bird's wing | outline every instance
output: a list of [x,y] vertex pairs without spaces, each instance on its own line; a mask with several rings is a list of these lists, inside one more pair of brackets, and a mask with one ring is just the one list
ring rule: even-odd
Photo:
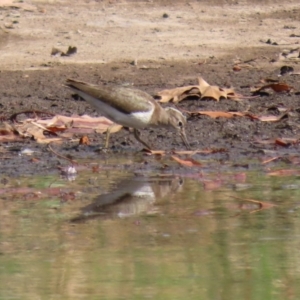
[[152,109],[154,105],[155,100],[148,94],[142,91],[137,89],[133,89],[120,86],[98,86],[83,82],[71,79],[67,79],[66,85],[76,91],[77,90],[87,94],[113,107],[123,113],[128,114],[136,112],[146,112]]

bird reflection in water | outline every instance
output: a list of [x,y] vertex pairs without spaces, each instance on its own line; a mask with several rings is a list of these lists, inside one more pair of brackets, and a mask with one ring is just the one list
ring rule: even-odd
[[123,180],[117,183],[116,184],[116,189],[109,193],[100,195],[95,198],[94,202],[82,208],[80,215],[72,219],[71,222],[83,222],[91,219],[100,218],[104,219],[121,218],[129,217],[144,213],[148,213],[155,210],[154,203],[167,196],[173,195],[180,191],[183,185],[183,181],[182,178],[176,177],[171,177],[153,177],[147,178],[135,177]]

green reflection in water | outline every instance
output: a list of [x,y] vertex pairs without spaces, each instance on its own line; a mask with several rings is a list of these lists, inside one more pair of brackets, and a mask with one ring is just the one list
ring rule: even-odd
[[[300,260],[299,253],[299,191],[296,177],[274,178],[256,174],[249,174],[240,182],[229,174],[226,180],[214,179],[206,180],[186,179],[178,188],[172,180],[165,186],[150,182],[149,186],[155,190],[155,196],[148,195],[142,206],[139,199],[132,200],[122,196],[130,204],[126,206],[115,205],[103,214],[98,211],[96,215],[79,218],[81,208],[88,207],[96,196],[113,188],[112,182],[116,182],[120,174],[112,174],[108,181],[107,175],[99,175],[91,180],[92,174],[81,175],[73,183],[52,178],[59,186],[73,191],[77,196],[64,202],[62,196],[45,190],[42,198],[18,196],[8,200],[7,195],[1,200],[0,257],[0,299],[265,299],[299,299]],[[234,198],[231,196],[265,201],[278,205],[260,211],[257,204]],[[28,179],[26,186],[41,188],[48,186],[41,184],[43,177],[35,184],[33,179]],[[126,174],[122,174],[120,182],[115,185],[121,187]],[[115,212],[121,207],[123,219]]]

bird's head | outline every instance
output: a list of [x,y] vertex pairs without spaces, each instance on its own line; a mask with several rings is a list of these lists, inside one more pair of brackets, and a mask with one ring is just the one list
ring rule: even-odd
[[169,107],[165,109],[169,117],[169,124],[176,129],[183,141],[187,149],[190,149],[190,146],[186,136],[185,130],[185,126],[187,122],[186,119],[186,117],[178,110],[174,108]]

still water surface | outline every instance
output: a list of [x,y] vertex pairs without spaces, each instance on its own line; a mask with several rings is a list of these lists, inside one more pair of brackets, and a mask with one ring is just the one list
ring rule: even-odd
[[[255,173],[228,174],[221,176],[182,178],[177,176],[151,177],[141,177],[126,173],[113,172],[96,174],[81,172],[74,181],[51,177],[29,178],[2,183],[0,187],[1,224],[0,233],[0,299],[187,299],[281,299],[300,299],[300,230],[299,211],[300,199],[299,178],[292,176],[278,178]],[[268,204],[256,203],[248,199],[263,201]]]

